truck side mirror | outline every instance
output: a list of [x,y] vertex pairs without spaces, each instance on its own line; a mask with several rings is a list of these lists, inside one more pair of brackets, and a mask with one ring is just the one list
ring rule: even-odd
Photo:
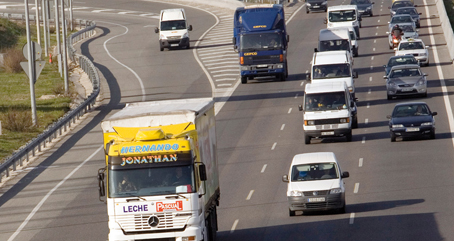
[[159,33],[159,30],[156,26],[155,31],[155,33]]
[[282,180],[284,182],[288,183],[289,182],[288,175],[283,175]]
[[358,72],[356,71],[353,72],[354,76],[352,77],[357,78],[358,78]]
[[303,110],[302,105],[298,105],[299,112],[300,111],[302,111]]
[[324,18],[324,24],[327,24],[327,18]]
[[104,168],[102,168],[98,170],[98,176],[97,174],[98,183],[99,199],[102,203],[103,202],[105,201],[101,198],[104,197],[106,195],[105,190],[105,185],[104,181],[105,175],[104,173],[106,169]]
[[188,30],[190,31],[194,30],[193,29],[192,25],[189,25]]
[[207,179],[206,168],[205,164],[201,164],[200,166],[199,164],[199,174],[201,181],[206,181]]
[[387,115],[386,117],[387,119],[391,119],[391,115]]
[[236,45],[236,38],[234,37],[233,36],[232,41],[233,45]]
[[314,48],[314,52],[318,52],[318,48]]
[[348,178],[349,176],[349,172],[343,172],[341,176],[343,178]]
[[306,75],[306,80],[309,81],[311,80],[311,75],[312,74],[308,73]]

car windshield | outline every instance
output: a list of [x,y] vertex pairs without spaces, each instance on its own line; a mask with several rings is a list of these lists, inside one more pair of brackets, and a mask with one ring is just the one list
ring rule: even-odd
[[291,179],[292,182],[309,181],[317,180],[334,179],[339,179],[339,172],[336,163],[332,162],[333,163],[316,163],[296,165],[292,166]]
[[330,22],[337,22],[352,21],[356,20],[356,11],[354,10],[342,10],[340,11],[330,11],[328,17]]
[[397,1],[399,2],[395,2],[392,6],[392,9],[395,10],[399,8],[406,7],[411,7],[415,5],[410,1]]
[[412,16],[406,15],[408,16],[396,16],[392,18],[390,22],[391,24],[404,23],[412,22],[413,21],[411,17]]
[[420,116],[426,116],[430,115],[430,112],[428,106],[424,104],[410,104],[406,105],[402,105],[396,106],[393,112],[392,117],[401,117]]
[[363,4],[369,4],[371,3],[370,0],[352,0],[350,4],[352,5]]
[[424,46],[422,42],[401,42],[399,45],[399,50],[411,50],[424,49]]
[[334,40],[324,41],[320,41],[319,45],[320,45],[319,51],[328,51],[343,50],[350,51],[350,44],[348,39],[342,39],[338,40]]
[[415,9],[411,8],[402,8],[404,9],[400,8],[402,9],[397,9],[396,14],[403,14],[418,15],[417,11]]
[[346,109],[347,107],[346,102],[347,104],[347,100],[344,92],[331,92],[327,93],[305,94],[305,111],[318,111],[335,110]]
[[400,28],[401,28],[403,32],[416,32],[415,28],[411,25],[401,25]]
[[390,78],[411,77],[414,76],[421,76],[421,73],[419,69],[415,68],[409,68],[407,69],[396,69],[391,71]]
[[189,193],[194,192],[194,186],[193,168],[191,164],[187,166],[178,166],[154,168],[130,169],[111,169],[108,174],[109,182],[109,197],[128,197],[141,196],[160,195],[180,193]]
[[350,65],[348,64],[329,64],[327,65],[317,65],[313,66],[313,79],[317,79],[336,78],[351,77]]
[[390,58],[390,59],[388,63],[388,67],[396,66],[400,65],[411,64],[418,64],[417,60],[412,56],[404,56],[406,57]]
[[175,20],[173,21],[162,21],[161,24],[161,31],[174,30],[179,30],[186,29],[186,25],[185,20]]
[[279,33],[269,33],[267,34],[251,34],[243,35],[241,36],[240,45],[240,50],[243,51],[262,51],[280,49],[282,48],[282,41],[281,34]]

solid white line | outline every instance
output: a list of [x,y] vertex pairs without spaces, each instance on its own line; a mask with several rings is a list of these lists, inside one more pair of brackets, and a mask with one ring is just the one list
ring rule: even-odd
[[142,80],[136,72],[129,67],[122,63],[114,57],[111,54],[107,48],[107,43],[111,40],[118,37],[125,35],[129,32],[129,29],[127,27],[120,24],[108,22],[101,21],[97,21],[97,22],[110,24],[120,26],[126,29],[126,31],[122,34],[117,35],[110,38],[103,43],[104,48],[108,55],[116,62],[130,71],[137,79],[140,85],[142,94],[142,101],[145,101],[146,99],[146,93],[144,85]]
[[[452,143],[454,148],[454,135],[453,137],[454,129],[454,118],[450,101],[447,88],[446,85],[443,72],[441,67],[440,62],[438,55],[437,49],[435,45],[435,39],[434,39],[432,27],[429,27],[429,33],[432,49],[433,47],[434,62],[436,63],[436,67],[439,77],[442,89],[443,97],[445,103],[445,107],[448,118]],[[424,3],[426,12],[426,16],[430,16],[428,6],[426,0],[424,0]],[[427,17],[428,25],[428,26],[432,26],[431,23],[431,19]]]
[[12,241],[22,230],[41,207],[48,198],[62,185],[76,172],[87,162],[95,155],[101,150],[103,149],[103,145],[102,145],[85,160],[74,169],[61,181],[51,190],[45,195],[42,199],[35,207],[32,211],[27,217],[24,221],[8,240],[8,241]]
[[350,215],[349,224],[353,224],[354,222],[355,213],[351,213]]
[[248,195],[246,199],[246,200],[250,200],[252,195],[254,192],[254,190],[251,190]]
[[290,114],[292,110],[292,108],[290,108],[288,112],[288,114]]
[[355,183],[354,192],[355,194],[358,193],[359,189],[359,185],[361,185],[359,183]]
[[359,158],[359,167],[362,167],[363,165],[363,158]]
[[267,165],[268,164],[264,164],[264,166],[262,168],[261,173],[264,173],[266,169]]
[[275,142],[272,147],[271,150],[274,150],[277,144],[277,142]]
[[369,121],[367,117],[365,120],[365,124],[368,124],[368,120]]
[[215,81],[217,82],[222,81],[233,81],[237,79],[235,78],[224,78],[220,79],[216,79]]
[[285,124],[282,124],[280,131],[281,129],[281,131],[284,130],[285,126]]
[[286,21],[286,24],[288,24],[293,18],[296,14],[298,12],[304,7],[306,6],[306,3],[304,4],[300,7],[293,13],[292,14],[290,18]]
[[236,219],[233,224],[231,229],[230,233],[233,233],[234,232],[239,221],[239,219]]
[[366,139],[366,137],[363,137],[362,140],[362,144],[364,144]]

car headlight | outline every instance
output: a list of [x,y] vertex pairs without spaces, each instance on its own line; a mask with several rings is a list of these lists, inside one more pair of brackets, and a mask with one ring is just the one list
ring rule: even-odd
[[295,190],[293,190],[290,192],[290,196],[295,197],[297,197],[304,196],[303,192]]
[[349,118],[341,118],[340,121],[340,123],[349,123]]
[[311,7],[311,4],[310,3],[306,3],[308,7]]
[[432,126],[433,124],[433,122],[424,122],[426,123],[421,123],[421,126]]
[[391,12],[393,15],[397,13],[395,11],[391,11]]
[[160,37],[162,40],[166,40],[168,38],[163,34],[161,34]]
[[327,5],[327,1],[326,1],[321,4],[323,5]]
[[400,128],[405,127],[401,124],[394,124],[393,123],[392,128]]
[[372,6],[370,6],[366,8],[368,9],[366,10],[371,10],[372,8]]
[[396,86],[395,82],[391,81],[389,81],[388,84],[390,87],[396,87]]
[[422,79],[418,81],[415,85],[417,86],[424,85],[425,82],[424,79]]
[[342,193],[342,189],[340,188],[334,188],[336,189],[331,189],[330,192],[330,194],[337,194]]
[[183,38],[188,38],[189,36],[188,32],[187,32],[183,34],[182,37]]

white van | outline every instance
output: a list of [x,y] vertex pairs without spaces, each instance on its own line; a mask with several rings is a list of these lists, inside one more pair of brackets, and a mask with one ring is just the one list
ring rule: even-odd
[[335,51],[315,52],[311,64],[311,71],[309,75],[307,75],[307,80],[313,83],[322,82],[328,82],[336,81],[345,82],[347,85],[349,90],[354,97],[355,94],[354,78],[358,78],[358,75],[356,71],[353,71],[353,65],[351,61],[350,63],[351,58],[347,51],[341,50]]
[[160,52],[166,48],[179,47],[190,48],[190,40],[188,31],[192,31],[192,25],[187,25],[187,21],[186,16],[184,9],[165,9],[160,11],[159,26],[155,28],[155,33],[159,33]]
[[287,197],[289,205],[289,216],[295,216],[295,211],[320,211],[336,209],[341,213],[345,213],[346,202],[345,201],[345,185],[343,179],[349,177],[349,172],[342,172],[338,162],[334,153],[330,152],[316,152],[314,153],[307,153],[295,155],[292,161],[288,174],[282,177],[282,181],[287,183]]
[[357,99],[352,97],[345,83],[337,81],[335,82],[331,82],[309,83],[305,85],[303,105],[299,105],[299,110],[303,112],[303,127],[305,135],[305,144],[310,144],[312,138],[339,137],[346,137],[347,141],[352,141],[352,128],[358,127],[357,108],[356,103]]
[[353,63],[354,50],[352,42],[351,36],[347,27],[338,27],[334,28],[326,29],[321,29],[319,33],[318,51],[322,52],[327,51],[344,50],[348,52],[350,57],[350,61]]
[[360,37],[359,29],[361,26],[361,17],[359,13],[356,5],[340,5],[338,6],[334,6],[328,7],[327,16],[324,21],[327,25],[327,28],[338,27],[351,26],[355,29],[358,40]]

